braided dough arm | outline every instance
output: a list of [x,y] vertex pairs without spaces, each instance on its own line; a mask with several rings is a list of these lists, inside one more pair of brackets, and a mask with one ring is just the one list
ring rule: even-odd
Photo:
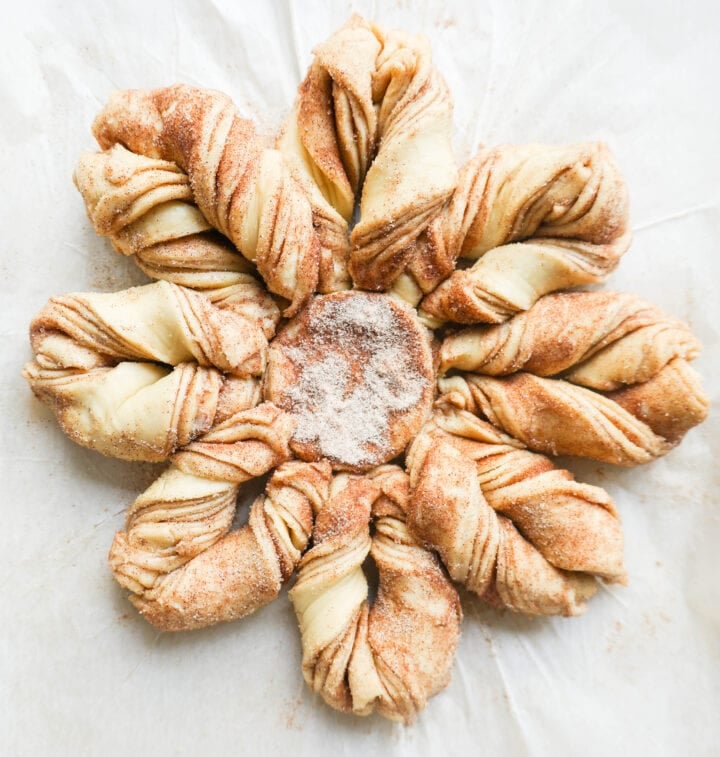
[[449,444],[474,463],[485,501],[496,511],[508,517],[522,534],[552,565],[563,570],[590,573],[612,582],[624,583],[623,537],[620,518],[611,499],[603,489],[575,481],[569,471],[556,468],[549,459],[524,449],[520,443],[468,412],[444,402],[444,398],[439,401],[437,410],[418,435],[407,453],[407,465],[412,471],[431,449],[443,443]]
[[117,251],[131,256],[146,275],[203,292],[219,307],[228,308],[257,321],[269,339],[273,334],[280,317],[278,306],[252,274],[253,266],[237,253],[223,237],[215,232],[194,204],[188,177],[176,164],[134,154],[118,143],[104,152],[82,154],[74,174],[74,181],[84,200],[88,216],[97,233],[108,237]]
[[283,584],[288,580],[307,545],[312,527],[312,509],[304,493],[311,487],[317,487],[314,496],[322,496],[322,488],[326,486],[331,473],[320,464],[294,463],[291,467],[281,466],[270,480],[266,494],[256,500],[251,509],[248,524],[226,536],[182,567],[159,579],[153,589],[130,599],[148,621],[162,630],[188,630],[237,619],[252,613],[277,598]]
[[[258,402],[258,384],[251,376],[264,368],[267,345],[264,335],[254,323],[234,313],[218,310],[200,295],[165,282],[109,294],[79,294],[53,298],[31,324],[31,342],[37,358],[23,372],[35,394],[53,409],[62,428],[74,441],[108,455],[133,460],[159,461],[203,432],[226,413],[228,405],[241,410]],[[176,364],[173,369],[153,363],[114,362],[127,357]],[[225,377],[211,364],[236,375]],[[197,363],[181,362],[195,358]]]
[[[352,479],[343,474],[335,479],[331,499],[318,516],[313,536],[314,546],[302,560],[298,580],[291,593],[303,636],[303,669],[306,680],[333,708],[365,715],[375,710],[388,718],[410,722],[431,696],[446,685],[457,640],[461,613],[457,595],[446,580],[436,560],[409,535],[404,524],[404,507],[407,497],[407,476],[394,466],[384,466],[363,478]],[[366,582],[361,565],[371,547],[380,575],[378,595],[372,608],[368,608]],[[376,516],[376,536],[371,541],[368,526],[371,510]]]
[[[234,312],[221,310],[197,293],[164,281],[111,293],[83,293],[53,297],[33,321],[30,328],[30,339],[39,367],[58,369],[94,367],[128,359],[161,362],[172,366],[192,359],[202,366],[211,366],[238,376],[260,375],[265,367],[267,340],[254,322]],[[89,364],[85,359],[87,351],[101,355]],[[76,352],[84,361],[76,362]]]
[[[494,425],[519,439],[531,449],[554,455],[569,454],[630,467],[647,462],[669,452],[687,430],[707,416],[708,402],[694,372],[686,365],[685,370],[676,370],[676,364],[685,361],[672,361],[649,382],[607,396],[563,381],[538,377],[522,372],[500,380],[471,373],[439,380],[438,384],[441,394],[453,394],[453,404],[486,418]],[[646,412],[642,399],[652,397],[652,408]],[[628,410],[622,404],[622,397],[635,398],[627,400]]]
[[291,301],[285,313],[288,317],[297,312],[317,288],[319,260],[319,241],[314,229],[311,209],[303,190],[292,177],[279,152],[263,147],[250,121],[240,118],[231,100],[220,92],[178,85],[150,91],[131,90],[113,93],[108,104],[94,121],[93,132],[103,150],[119,143],[136,153],[177,163],[188,174],[196,203],[207,220],[233,242],[244,256],[254,262],[271,291]]
[[[297,616],[302,638],[302,666],[304,678],[312,690],[318,692],[330,706],[343,711],[353,711],[352,695],[346,672],[359,626],[367,624],[367,608],[368,585],[361,566],[370,550],[371,542],[368,524],[377,489],[365,478],[350,479],[347,474],[341,474],[333,480],[328,501],[317,514],[313,531],[313,546],[300,561],[297,580],[289,594]],[[382,687],[371,662],[366,659],[363,691],[379,692]]]
[[601,291],[546,295],[528,310],[499,325],[474,327],[462,330],[446,338],[441,349],[441,373],[453,368],[495,376],[503,376],[519,371],[526,371],[541,376],[561,375],[568,381],[601,390],[617,389],[624,385],[647,381],[674,358],[694,359],[700,349],[700,344],[685,324],[670,319],[656,308],[631,294]]
[[459,237],[449,245],[459,247],[462,257],[478,258],[494,247],[527,238],[580,239],[596,245],[611,244],[626,234],[628,225],[628,200],[627,189],[619,169],[606,144],[598,142],[565,145],[503,145],[488,149],[483,147],[466,168],[469,176],[462,186],[467,188],[467,198],[452,198],[460,204],[452,210],[457,217],[461,204],[465,205],[462,225],[443,228],[444,234]]
[[501,246],[487,252],[469,269],[456,271],[421,301],[421,313],[434,319],[435,324],[450,321],[463,324],[486,323],[499,323],[530,307],[543,295],[553,291],[586,284],[602,283],[615,266],[607,267],[604,262],[607,256],[598,247],[586,243],[563,240],[533,240]]
[[118,532],[110,555],[110,561],[119,581],[134,591],[152,588],[159,575],[173,571],[215,542],[229,529],[235,509],[236,496],[240,485],[263,474],[290,457],[288,443],[294,424],[289,416],[270,403],[263,403],[254,408],[240,408],[223,422],[172,457],[170,467],[129,507],[126,519],[126,533]]
[[474,464],[454,447],[443,441],[427,449],[422,459],[416,454],[411,470],[412,491],[408,515],[410,530],[438,552],[452,578],[491,603],[531,615],[577,615],[585,610],[584,602],[596,592],[596,583],[592,577],[584,574],[565,572],[554,567],[527,541],[522,537],[509,519],[496,513],[484,500]]
[[129,508],[127,531],[117,533],[108,559],[118,581],[136,594],[130,599],[150,623],[163,630],[186,630],[248,615],[276,597],[283,582],[288,579],[306,546],[312,526],[312,506],[326,497],[331,473],[328,464],[283,463],[269,480],[265,495],[253,504],[248,525],[229,533],[239,485],[281,463],[289,457],[287,442],[293,426],[289,418],[267,403],[244,415],[244,423],[236,420],[237,429],[256,423],[256,439],[249,436],[247,429],[238,431],[237,441],[225,443],[234,447],[235,468],[232,480],[228,480],[226,461],[219,461],[216,471],[222,480],[208,479],[187,471],[194,466],[174,458],[172,467]]
[[360,204],[360,218],[351,235],[350,271],[357,286],[373,290],[386,289],[397,279],[416,251],[413,243],[449,198],[458,181],[451,142],[452,130],[452,99],[446,84],[432,63],[429,43],[423,38],[373,26],[371,30],[381,45],[372,79],[372,97],[378,108],[377,136],[379,148],[365,177]]
[[[428,699],[446,687],[450,679],[450,671],[459,636],[459,626],[462,616],[459,598],[441,568],[438,561],[409,531],[405,522],[409,496],[409,478],[399,467],[387,465],[374,470],[368,476],[383,492],[373,505],[375,529],[371,552],[379,573],[379,585],[376,599],[369,612],[366,640],[385,692],[375,701],[378,712],[387,718],[409,722],[426,706]],[[360,653],[360,644],[357,640],[351,666],[351,676],[357,671],[354,661],[364,656]],[[354,703],[362,705],[356,675]]]
[[322,246],[321,289],[326,292],[346,286],[347,231],[355,197],[362,187],[359,221],[351,235],[350,267],[354,282],[363,289],[385,289],[399,275],[415,249],[412,244],[453,191],[456,179],[451,143],[452,103],[448,89],[432,63],[428,41],[372,25],[357,15],[315,50],[314,62],[300,88],[296,103],[277,144],[311,199]]
[[[463,169],[458,189],[446,210],[433,222],[426,236],[427,260],[412,271],[421,290],[428,293],[421,306],[428,315],[461,323],[500,322],[529,307],[543,294],[570,286],[602,282],[615,267],[631,239],[628,223],[626,187],[606,146],[599,142],[559,147],[537,145],[509,146],[481,150]],[[450,273],[458,256],[481,258],[471,269],[454,272],[446,282],[436,285]]]
[[368,24],[356,15],[351,20],[313,51],[315,57],[299,89],[295,105],[278,138],[277,146],[310,198],[321,244],[320,291],[328,292],[349,287],[351,282],[347,268],[349,251],[348,226],[352,216],[355,200],[374,152],[377,133],[377,118],[372,96],[372,75],[380,45]]

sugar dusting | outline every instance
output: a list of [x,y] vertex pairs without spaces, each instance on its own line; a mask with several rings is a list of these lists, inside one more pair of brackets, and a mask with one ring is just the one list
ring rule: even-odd
[[387,460],[392,453],[390,424],[393,417],[418,405],[430,383],[417,359],[418,345],[411,342],[420,338],[407,327],[388,299],[377,295],[355,294],[334,300],[325,297],[321,307],[313,307],[307,322],[307,331],[297,343],[285,346],[283,352],[298,370],[298,381],[288,389],[286,394],[298,423],[294,436],[296,442],[315,444],[322,456],[352,466],[374,465]]

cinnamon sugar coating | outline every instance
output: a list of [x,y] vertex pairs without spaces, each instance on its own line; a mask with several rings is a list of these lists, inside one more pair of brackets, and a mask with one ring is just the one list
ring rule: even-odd
[[429,337],[411,309],[383,295],[359,292],[341,292],[315,298],[301,314],[284,328],[272,343],[263,386],[264,396],[293,415],[298,422],[291,445],[296,455],[306,460],[329,459],[335,469],[363,471],[393,459],[402,451],[420,427],[429,412],[433,396],[433,359]]

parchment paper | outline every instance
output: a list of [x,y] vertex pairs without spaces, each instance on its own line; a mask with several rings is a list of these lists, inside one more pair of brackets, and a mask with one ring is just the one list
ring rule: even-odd
[[667,457],[633,471],[563,460],[582,480],[607,487],[623,516],[630,586],[602,589],[583,618],[534,620],[496,612],[464,595],[465,618],[451,686],[432,701],[413,728],[334,713],[303,685],[294,615],[286,595],[248,619],[200,632],[161,636],[139,618],[109,573],[105,556],[126,507],[157,475],[159,467],[114,461],[71,444],[19,376],[30,356],[26,329],[33,315],[53,293],[115,289],[144,281],[140,273],[93,233],[70,177],[80,152],[95,147],[88,127],[114,88],[147,88],[181,81],[225,90],[269,131],[288,110],[314,44],[324,39],[353,12],[431,37],[435,60],[451,85],[456,101],[456,150],[462,161],[482,142],[608,140],[629,180],[635,241],[608,286],[637,292],[691,324],[707,348],[696,364],[717,406],[720,256],[720,113],[718,93],[720,5],[709,2],[492,2],[396,3],[132,1],[95,3],[2,3],[0,105],[2,252],[2,508],[0,636],[0,752],[7,754],[299,754],[707,755],[720,753],[720,626],[717,414]]

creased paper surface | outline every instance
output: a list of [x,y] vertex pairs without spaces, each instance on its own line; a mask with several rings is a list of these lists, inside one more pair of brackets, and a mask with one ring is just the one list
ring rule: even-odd
[[480,143],[608,140],[629,182],[635,240],[607,287],[637,292],[691,325],[706,347],[696,364],[717,409],[720,329],[720,169],[718,93],[720,6],[710,3],[445,2],[345,3],[320,2],[234,3],[228,0],[97,3],[20,3],[5,7],[0,39],[0,153],[2,157],[2,362],[3,587],[0,676],[0,751],[5,754],[359,754],[363,753],[524,755],[719,754],[720,748],[720,520],[717,411],[666,458],[633,470],[562,459],[582,481],[605,486],[619,506],[624,525],[630,586],[603,588],[582,618],[533,620],[495,612],[464,594],[465,623],[449,689],[433,699],[412,728],[334,713],[306,689],[300,670],[300,643],[287,595],[248,619],[200,632],[161,636],[140,619],[110,575],[105,556],[127,505],[155,478],[161,467],[114,461],[71,444],[19,376],[30,355],[26,329],[33,315],[52,294],[88,290],[112,290],[143,282],[143,275],[93,233],[70,177],[80,152],[94,147],[89,124],[115,88],[150,88],[180,81],[224,90],[269,133],[288,111],[312,49],[355,11],[385,24],[429,35],[437,64],[455,93],[456,153],[464,161]]

